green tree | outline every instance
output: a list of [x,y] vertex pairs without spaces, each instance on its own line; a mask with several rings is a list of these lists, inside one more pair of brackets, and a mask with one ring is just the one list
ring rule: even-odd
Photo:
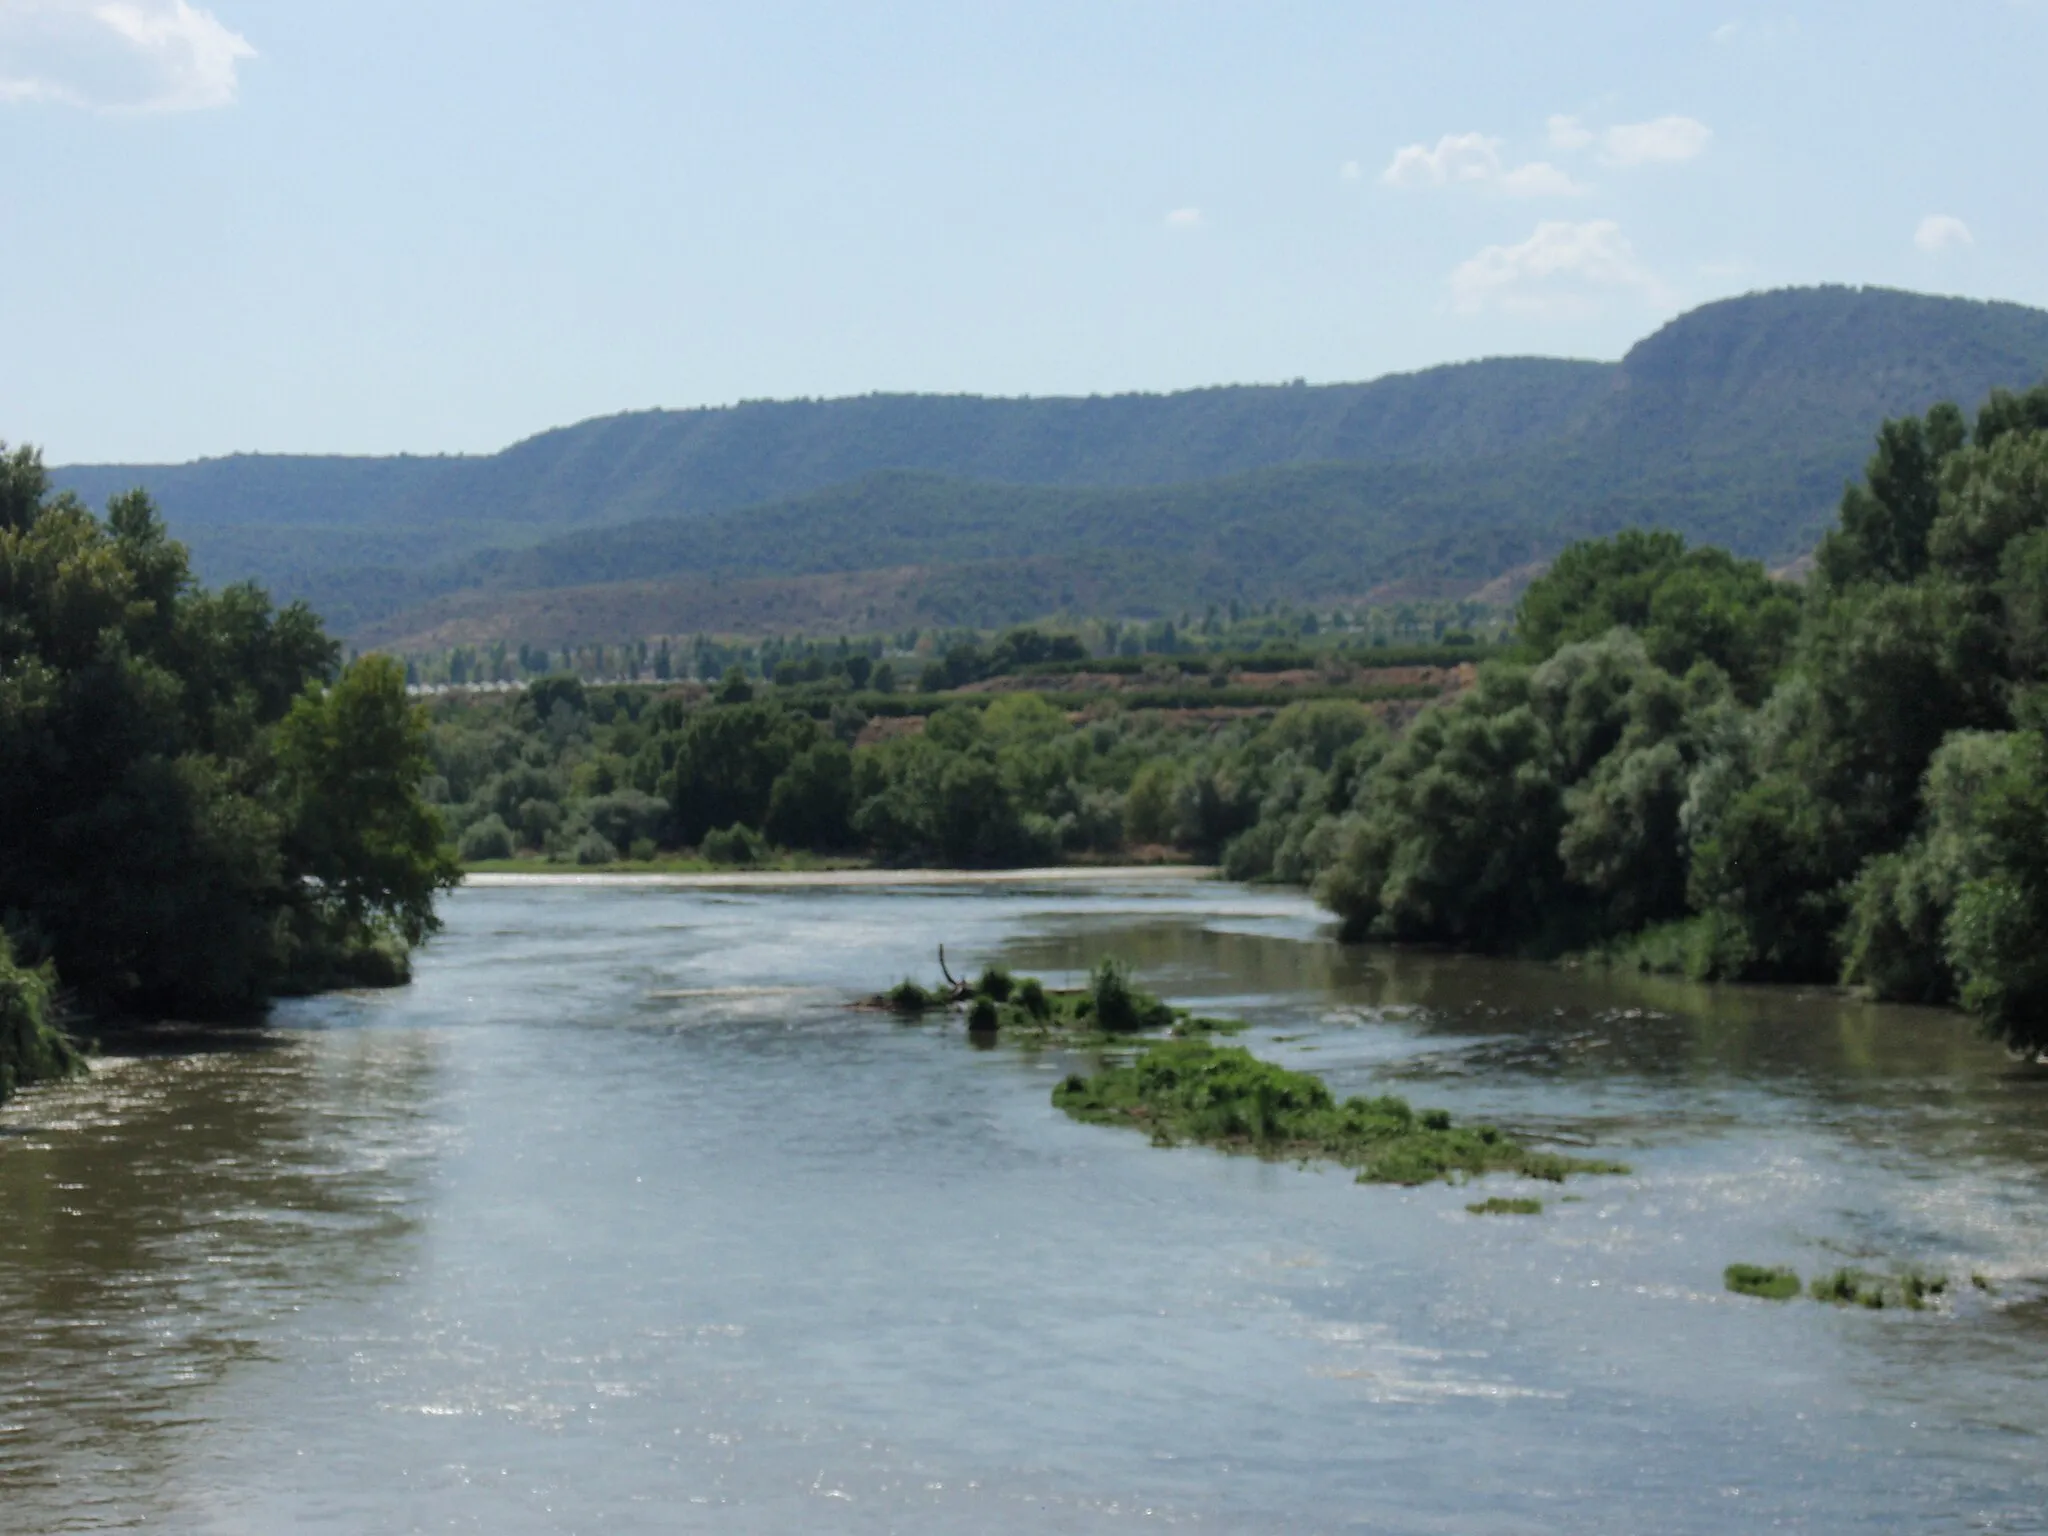
[[[92,1009],[187,1016],[240,1015],[325,968],[378,928],[399,944],[415,942],[431,928],[431,893],[412,884],[384,846],[399,821],[409,819],[433,871],[440,831],[419,796],[426,760],[417,749],[383,762],[372,709],[351,717],[371,738],[347,746],[356,772],[381,778],[383,818],[352,841],[336,830],[349,814],[332,797],[368,796],[368,781],[317,775],[289,745],[286,718],[323,705],[338,653],[303,607],[277,611],[251,586],[210,593],[192,583],[183,548],[168,538],[144,495],[116,497],[102,521],[69,496],[52,496],[35,454],[0,454],[0,827],[0,908],[42,936],[62,978]],[[377,700],[403,708],[402,675],[391,663],[360,664],[332,692],[336,709]]]
[[684,844],[698,844],[709,830],[740,824],[758,828],[767,816],[775,783],[798,757],[816,744],[821,734],[813,721],[763,701],[702,708],[688,718],[662,792],[673,809],[675,836]]
[[1471,695],[1425,712],[1380,763],[1365,809],[1321,887],[1322,897],[1342,919],[1347,936],[1450,942],[1491,950],[1516,948],[1545,933],[1560,914],[1556,898],[1564,876],[1556,847],[1564,816],[1553,737],[1532,700],[1530,669],[1491,666]]
[[1842,500],[1838,526],[1825,537],[1817,553],[1817,569],[1825,585],[1837,591],[1866,582],[1897,583],[1914,581],[1928,566],[1928,535],[1940,510],[1940,488],[1944,462],[1967,442],[1967,432],[1961,412],[1950,403],[1937,406],[1923,419],[1909,417],[1883,423],[1863,484],[1849,486]]
[[1926,822],[1922,833],[1902,851],[1870,860],[1859,876],[1843,938],[1844,980],[1881,997],[1934,1003],[1958,998],[2012,1045],[2037,1050],[2048,1045],[2048,745],[2038,733],[1957,732],[1945,743],[1928,771],[1925,789]]
[[773,783],[764,829],[770,839],[786,847],[831,850],[847,848],[852,838],[853,786],[852,753],[838,741],[827,736],[796,756]]
[[1796,591],[1772,579],[1758,561],[1742,560],[1714,547],[1690,549],[1678,534],[1663,531],[1627,530],[1611,538],[1572,544],[1525,593],[1517,611],[1517,632],[1525,649],[1538,660],[1566,645],[1595,639],[1620,626],[1640,634],[1649,658],[1679,676],[1701,661],[1713,662],[1731,679],[1737,693],[1752,702],[1760,698],[1782,666],[1799,621],[1800,605]]
[[305,902],[323,919],[353,933],[390,929],[409,947],[419,944],[438,927],[434,898],[459,881],[459,868],[443,847],[440,819],[420,798],[419,786],[430,770],[424,714],[405,697],[402,668],[388,657],[368,656],[349,666],[331,688],[311,688],[296,701],[277,731],[276,751],[288,813],[287,860],[299,876]]

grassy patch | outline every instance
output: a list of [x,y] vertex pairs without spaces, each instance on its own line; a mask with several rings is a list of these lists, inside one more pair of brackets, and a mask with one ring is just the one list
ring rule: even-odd
[[1476,1215],[1540,1215],[1544,1207],[1542,1201],[1532,1198],[1495,1196],[1466,1206],[1467,1211]]
[[1890,1275],[1880,1275],[1845,1267],[1813,1280],[1809,1293],[1814,1299],[1838,1306],[1855,1306],[1873,1310],[1892,1308],[1921,1312],[1947,1294],[1950,1281],[1944,1276],[1929,1276],[1913,1271]]
[[1697,916],[1653,926],[1569,957],[1565,963],[1646,974],[1681,976],[1701,980],[1728,973],[1730,965],[1720,949],[1727,939],[1722,927],[1709,917]]
[[1198,1144],[1271,1158],[1326,1159],[1357,1170],[1358,1181],[1414,1185],[1441,1179],[1510,1172],[1555,1182],[1574,1172],[1625,1172],[1618,1164],[1576,1159],[1531,1149],[1492,1126],[1455,1126],[1443,1111],[1416,1111],[1396,1097],[1336,1101],[1320,1078],[1260,1061],[1242,1049],[1195,1039],[1154,1042],[1132,1063],[1107,1067],[1092,1077],[1070,1076],[1053,1092],[1053,1103],[1078,1120],[1145,1130],[1159,1145]]
[[917,1016],[949,1006],[951,1000],[949,995],[939,990],[925,988],[910,978],[906,978],[873,1001],[888,1011],[905,1016]]
[[[1906,1269],[1892,1274],[1879,1274],[1850,1267],[1843,1267],[1816,1277],[1803,1290],[1813,1300],[1840,1307],[1856,1307],[1871,1310],[1897,1309],[1919,1312],[1939,1304],[1952,1288],[1949,1278]],[[1799,1275],[1791,1269],[1739,1263],[1729,1265],[1724,1272],[1725,1287],[1731,1292],[1773,1300],[1790,1300],[1803,1294]]]
[[1777,1301],[1791,1300],[1801,1293],[1801,1280],[1797,1273],[1789,1268],[1760,1266],[1746,1263],[1733,1263],[1724,1270],[1724,1283],[1727,1290],[1737,1294]]

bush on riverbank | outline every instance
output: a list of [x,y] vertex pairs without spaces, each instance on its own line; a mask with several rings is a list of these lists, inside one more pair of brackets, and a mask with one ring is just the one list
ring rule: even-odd
[[[1849,489],[1804,591],[1768,579],[1761,567],[1660,534],[1630,532],[1572,547],[1525,594],[1519,615],[1525,659],[1482,667],[1477,687],[1425,712],[1293,841],[1323,867],[1319,892],[1350,935],[1548,957],[1582,951],[1617,965],[1719,978],[1850,984],[1878,998],[1960,1003],[2014,1048],[2048,1049],[2048,385],[2022,396],[1994,395],[1971,425],[1953,405],[1883,425],[1863,483]],[[1273,839],[1270,817],[1246,837]]]
[[5,1102],[19,1088],[72,1075],[82,1068],[82,1057],[52,1021],[54,977],[51,967],[26,968],[17,964],[6,934],[0,931],[0,1104]]

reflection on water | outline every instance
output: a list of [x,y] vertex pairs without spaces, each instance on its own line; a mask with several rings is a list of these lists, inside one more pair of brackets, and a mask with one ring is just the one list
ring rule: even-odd
[[[276,1323],[302,1307],[369,1281],[399,1260],[414,1225],[415,1173],[435,1133],[423,1120],[436,1045],[429,1036],[358,1033],[318,1042],[275,1035],[194,1037],[180,1054],[101,1059],[90,1081],[29,1094],[0,1121],[0,1481],[9,1511],[65,1509],[65,1529],[130,1523],[205,1423],[194,1400],[239,1368],[277,1359]],[[20,1530],[59,1528],[48,1513]]]
[[[1330,944],[1314,911],[1288,894],[1137,881],[1107,886],[780,892],[529,888],[465,892],[407,992],[292,1005],[265,1035],[196,1054],[107,1061],[89,1082],[28,1094],[0,1116],[0,1531],[1087,1529],[1127,1525],[1444,1531],[2039,1530],[2048,1500],[2048,1221],[2048,1075],[2010,1063],[1949,1014]],[[1047,1103],[1065,1058],[969,1049],[963,1033],[848,1010],[848,996],[935,968],[940,941],[951,959],[1073,979],[1111,952],[1184,1002],[1249,1018],[1255,1050],[1326,1075],[1340,1091],[1392,1091],[1628,1158],[1636,1173],[1547,1191],[1539,1219],[1472,1218],[1465,1189],[1362,1189],[1340,1174],[1176,1151],[1064,1120]],[[1730,1299],[1718,1279],[1728,1261],[1913,1264],[1986,1278],[1942,1314],[1876,1315]]]

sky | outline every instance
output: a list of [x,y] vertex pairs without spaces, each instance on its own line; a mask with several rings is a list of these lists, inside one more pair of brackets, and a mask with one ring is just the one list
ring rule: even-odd
[[777,0],[0,0],[0,440],[39,444],[51,463],[171,461],[235,452],[486,452],[550,427],[620,410],[897,391],[1040,395],[1157,391],[1236,382],[1357,380],[1471,357],[1534,353],[1611,359],[1675,314],[1715,298],[1800,283],[1873,284],[2048,305],[2048,195],[2035,110],[2048,53],[2048,0],[1806,6],[1337,0],[891,0],[885,5]]

